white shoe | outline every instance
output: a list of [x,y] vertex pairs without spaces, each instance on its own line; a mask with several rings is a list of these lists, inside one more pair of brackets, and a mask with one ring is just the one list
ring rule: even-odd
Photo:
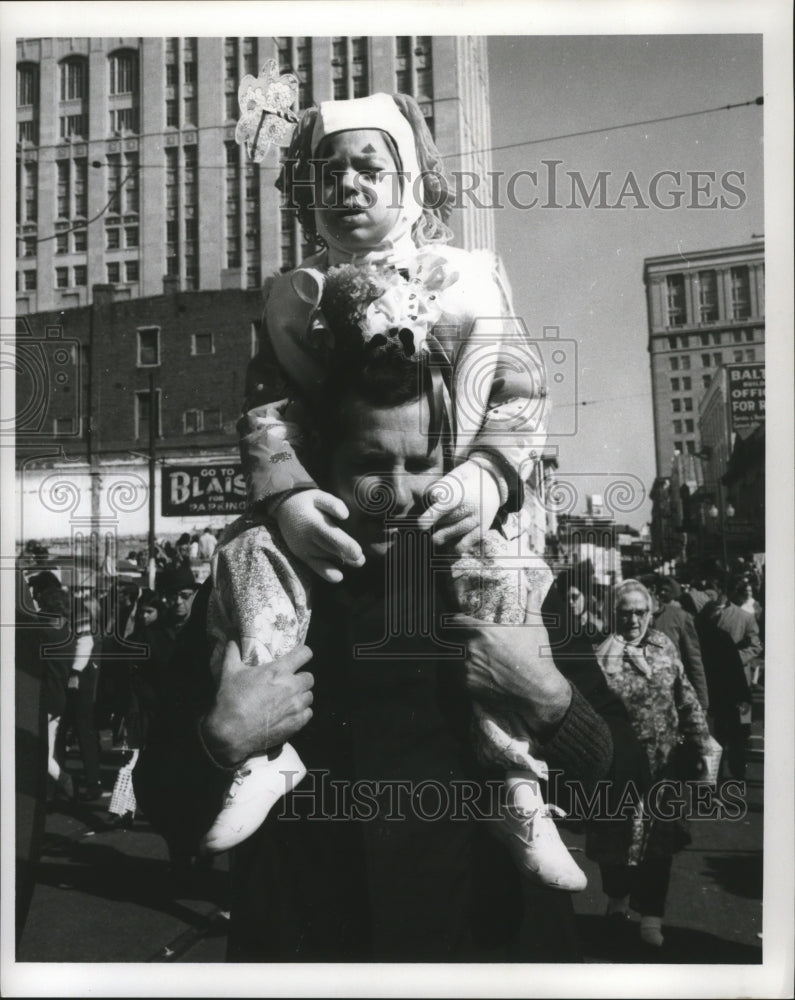
[[640,935],[641,939],[644,943],[653,947],[660,948],[664,945],[664,940],[661,929],[662,921],[660,917],[642,915],[640,923]]
[[545,804],[540,795],[538,782],[527,778],[518,778],[509,774],[507,781],[508,803],[499,822],[494,824],[494,833],[507,845],[515,863],[522,873],[535,883],[571,892],[581,891],[587,887],[587,877],[575,862],[561,839],[552,817],[566,815],[559,807]]
[[275,759],[259,756],[248,759],[236,770],[222,808],[209,830],[204,836],[200,844],[200,851],[204,853],[216,853],[228,850],[245,840],[261,826],[274,804],[301,781],[306,774],[306,770],[299,756],[290,744],[285,743],[279,756]]

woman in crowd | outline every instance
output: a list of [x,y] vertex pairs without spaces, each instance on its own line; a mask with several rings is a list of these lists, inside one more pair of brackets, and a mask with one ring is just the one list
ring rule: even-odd
[[568,621],[573,634],[582,635],[593,645],[597,645],[604,638],[605,632],[604,622],[598,613],[595,593],[596,584],[592,576],[588,578],[569,569],[560,573],[557,579],[557,587],[568,613]]
[[[617,586],[615,597],[615,628],[595,652],[609,687],[622,699],[629,713],[635,735],[646,750],[653,783],[676,776],[674,754],[680,739],[692,746],[704,769],[713,745],[703,710],[670,638],[649,626],[653,601],[645,585],[631,579]],[[641,914],[640,939],[649,946],[663,946],[662,921],[674,853],[690,841],[681,819],[663,819],[666,807],[663,795],[656,795],[655,808],[639,809],[629,821],[617,825],[593,822],[588,833],[587,854],[600,864],[603,889],[608,898],[607,917],[628,920],[630,907]]]

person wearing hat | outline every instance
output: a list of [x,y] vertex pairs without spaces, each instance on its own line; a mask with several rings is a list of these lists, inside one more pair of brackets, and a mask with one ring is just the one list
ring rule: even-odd
[[652,616],[652,627],[665,635],[672,641],[683,664],[686,676],[695,690],[702,708],[707,711],[709,702],[708,691],[698,635],[696,631],[694,619],[678,602],[682,592],[681,587],[672,576],[664,576],[656,580],[653,590],[655,601],[655,609]]

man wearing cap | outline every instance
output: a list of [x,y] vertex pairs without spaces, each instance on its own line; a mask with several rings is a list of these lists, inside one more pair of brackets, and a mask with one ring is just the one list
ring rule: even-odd
[[655,583],[654,590],[657,607],[653,614],[652,626],[667,636],[674,644],[682,661],[686,674],[697,694],[700,704],[707,711],[709,701],[707,684],[701,654],[700,644],[693,617],[685,611],[678,602],[681,595],[681,588],[676,580],[671,576],[659,578]]

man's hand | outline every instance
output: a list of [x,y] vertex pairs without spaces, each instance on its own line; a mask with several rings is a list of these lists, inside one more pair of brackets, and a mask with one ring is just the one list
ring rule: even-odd
[[343,501],[329,493],[318,489],[309,489],[293,494],[278,505],[275,514],[276,521],[290,551],[323,579],[329,582],[338,583],[343,579],[342,566],[360,567],[364,564],[365,558],[360,545],[335,522],[347,520],[349,512]]
[[434,545],[449,552],[464,553],[475,547],[482,536],[492,525],[500,506],[500,494],[498,486],[492,474],[472,460],[468,460],[450,472],[431,487],[428,491],[432,504],[417,521],[421,530],[433,530]]
[[203,721],[202,732],[206,746],[212,756],[224,766],[231,766],[255,754],[261,753],[284,742],[306,725],[311,718],[313,675],[300,669],[312,658],[311,649],[301,645],[284,656],[265,664],[244,664],[241,659],[240,646],[232,640],[227,645],[215,704]]
[[534,735],[543,740],[551,736],[568,709],[572,695],[570,685],[557,668],[550,653],[539,655],[539,648],[548,645],[547,631],[529,624],[517,625],[499,625],[487,624],[465,615],[456,615],[451,622],[454,626],[466,629],[465,683],[470,693],[485,706],[491,706],[498,711],[511,711],[520,714]]

